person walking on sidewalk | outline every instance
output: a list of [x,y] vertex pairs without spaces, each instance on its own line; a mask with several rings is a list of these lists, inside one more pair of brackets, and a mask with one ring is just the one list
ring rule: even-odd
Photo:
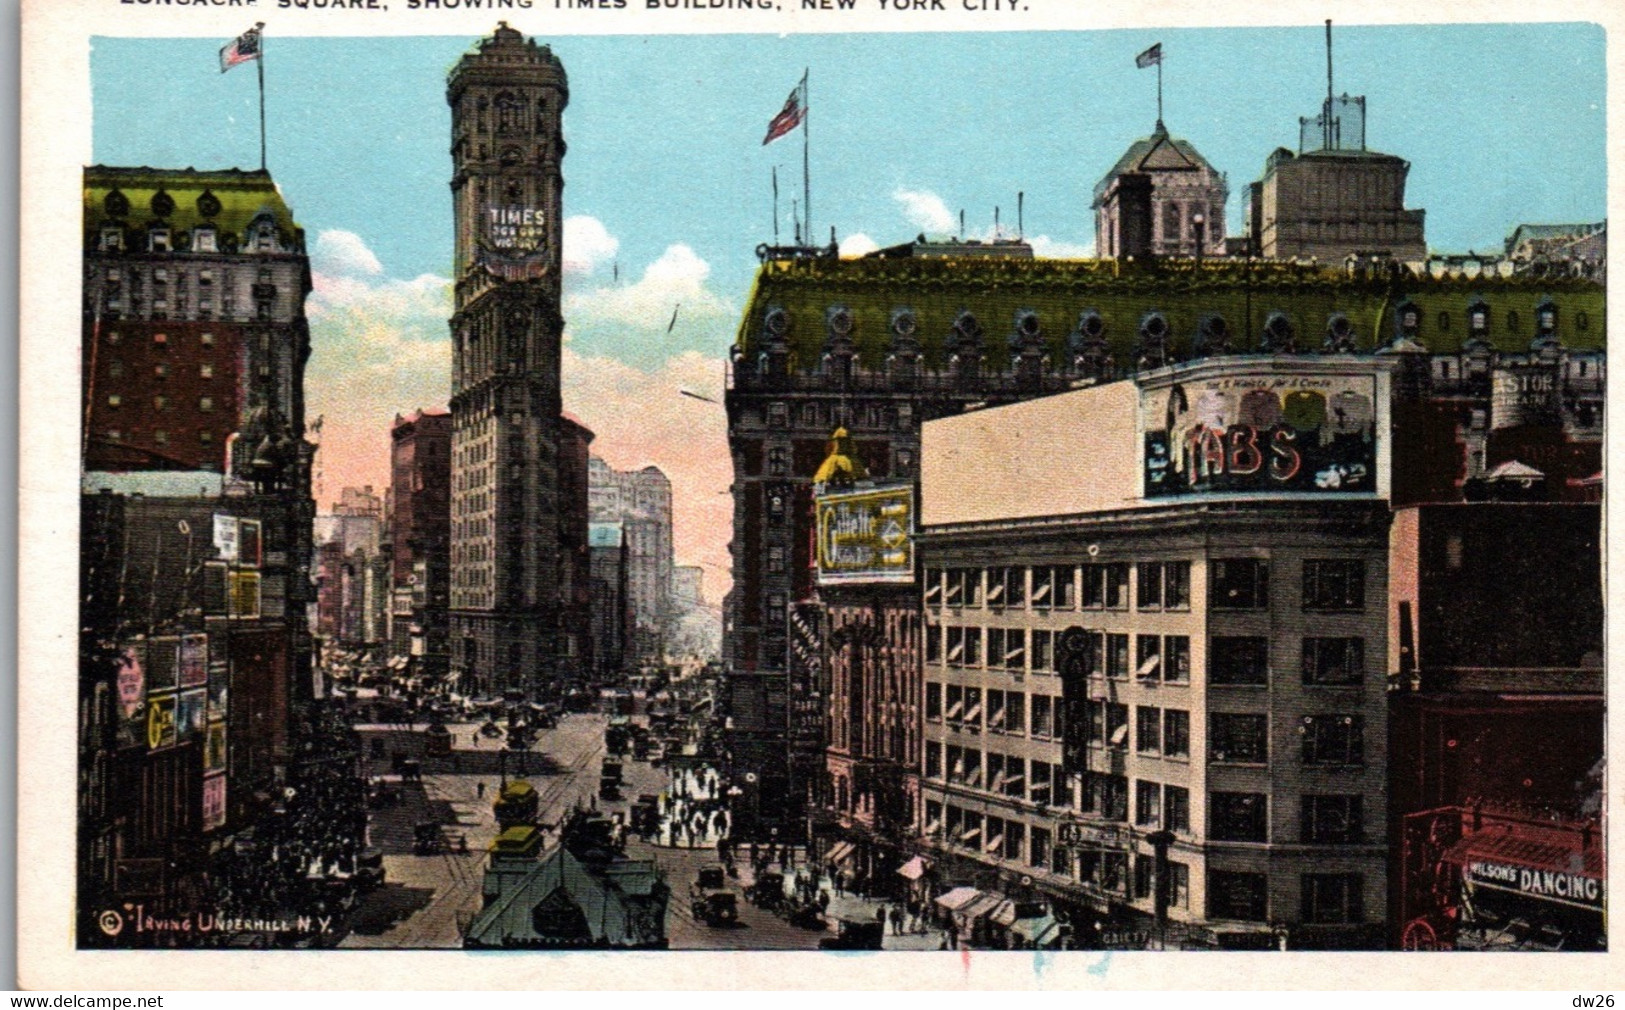
[[903,928],[904,911],[900,905],[893,905],[890,911],[890,917],[893,935],[899,936],[903,935]]

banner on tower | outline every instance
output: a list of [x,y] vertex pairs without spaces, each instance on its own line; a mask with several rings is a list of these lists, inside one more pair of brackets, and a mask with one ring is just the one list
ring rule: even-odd
[[546,224],[546,213],[543,208],[514,204],[494,204],[485,207],[482,218],[482,233],[476,252],[476,260],[492,275],[506,281],[533,279],[548,273],[550,256]]

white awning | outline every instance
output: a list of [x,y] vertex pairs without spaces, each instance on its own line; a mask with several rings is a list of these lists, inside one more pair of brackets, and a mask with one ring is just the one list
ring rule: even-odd
[[952,704],[945,714],[945,718],[950,719],[957,718],[963,707],[963,700],[961,699]]
[[919,880],[929,867],[929,863],[923,856],[915,856],[896,870],[898,874],[910,880]]
[[982,709],[981,703],[979,702],[965,714],[965,721],[970,722],[974,722],[979,719]]
[[1110,742],[1114,745],[1120,745],[1126,742],[1129,730],[1126,722],[1115,729],[1111,736]]
[[852,857],[854,850],[853,843],[843,841],[835,844],[826,855],[826,861],[841,864]]
[[950,911],[958,911],[981,896],[981,892],[971,887],[956,887],[935,898],[935,903]]

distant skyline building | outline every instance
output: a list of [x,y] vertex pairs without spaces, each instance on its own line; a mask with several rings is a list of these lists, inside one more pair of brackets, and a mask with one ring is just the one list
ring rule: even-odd
[[616,471],[596,455],[589,462],[589,482],[590,509],[593,522],[620,522],[628,547],[629,583],[634,623],[634,654],[640,661],[660,658],[672,616],[671,591],[673,567],[673,522],[671,482],[659,468],[650,465],[634,471]]
[[452,422],[446,410],[421,409],[405,416],[397,415],[391,429],[391,511],[389,529],[393,549],[391,579],[392,601],[404,588],[410,599],[410,607],[391,604],[392,619],[397,625],[405,615],[408,634],[392,636],[397,648],[404,636],[405,653],[417,659],[420,672],[433,684],[449,673],[450,503]]
[[560,655],[560,589],[567,581],[561,544],[560,377],[563,114],[569,95],[564,69],[552,51],[504,24],[459,61],[448,77],[447,100],[451,108],[452,195],[455,236],[452,339],[451,670],[465,692],[521,690],[535,697],[556,691]]
[[1227,181],[1189,141],[1171,136],[1160,118],[1151,136],[1136,140],[1094,188],[1096,247],[1101,258],[1145,256],[1222,256],[1226,254],[1225,213],[1229,193]]

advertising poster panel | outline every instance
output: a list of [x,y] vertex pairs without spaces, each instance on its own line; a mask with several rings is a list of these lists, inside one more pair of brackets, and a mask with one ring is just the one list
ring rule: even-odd
[[179,686],[183,688],[198,687],[206,684],[208,680],[208,644],[207,635],[199,633],[181,636],[179,651]]
[[177,696],[173,693],[149,696],[147,706],[146,731],[146,743],[149,751],[159,751],[174,746],[177,742]]
[[816,501],[818,578],[821,584],[852,582],[911,583],[914,578],[912,539],[913,491],[907,486],[821,495]]
[[211,831],[224,826],[226,822],[226,774],[216,774],[205,777],[202,787],[201,819],[203,831]]
[[1282,375],[1263,371],[1212,376],[1141,391],[1141,416],[1143,432],[1145,497],[1214,493],[1278,493],[1375,492],[1377,481],[1376,379],[1371,375]]

